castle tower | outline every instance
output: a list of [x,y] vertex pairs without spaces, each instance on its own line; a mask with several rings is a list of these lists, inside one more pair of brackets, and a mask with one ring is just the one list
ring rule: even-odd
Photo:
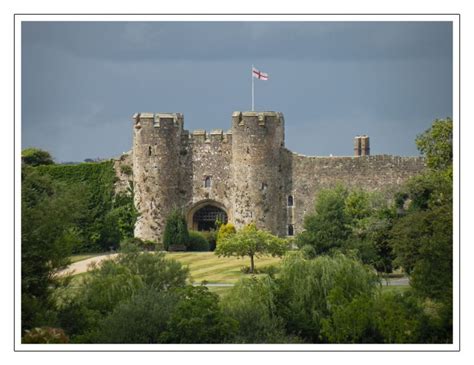
[[285,226],[281,222],[286,220],[283,200],[283,185],[281,177],[281,151],[284,144],[284,119],[282,113],[270,112],[234,112],[232,116],[232,175],[234,183],[233,202],[234,224],[239,228],[252,222],[256,223],[257,227],[269,230],[275,234],[286,235]]
[[135,226],[135,236],[143,239],[160,240],[164,229],[166,218],[174,207],[179,207],[178,185],[179,181],[179,152],[183,127],[183,116],[179,113],[168,114],[162,113],[138,113],[133,116],[134,121],[133,166],[134,192],[135,205],[139,213],[139,217]]

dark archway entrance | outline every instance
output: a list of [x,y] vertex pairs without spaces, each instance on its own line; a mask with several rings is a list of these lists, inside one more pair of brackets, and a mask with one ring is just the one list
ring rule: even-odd
[[208,231],[216,229],[216,221],[220,220],[219,221],[223,223],[227,223],[228,219],[226,212],[222,209],[212,205],[206,205],[196,211],[193,215],[193,229],[200,231]]

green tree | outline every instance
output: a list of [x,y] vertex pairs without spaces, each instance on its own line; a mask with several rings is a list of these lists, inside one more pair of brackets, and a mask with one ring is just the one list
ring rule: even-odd
[[453,241],[452,212],[452,121],[449,117],[445,120],[435,120],[431,128],[416,139],[419,150],[426,155],[428,169],[422,174],[411,179],[406,185],[403,198],[409,202],[408,208],[395,223],[391,233],[391,244],[397,256],[397,261],[411,276],[411,284],[420,295],[434,299],[452,301],[452,272],[453,268],[452,259]]
[[171,316],[175,307],[179,301],[179,297],[175,290],[168,291],[142,290],[127,300],[119,302],[112,312],[101,320],[95,329],[91,331],[86,335],[79,338],[80,342],[93,343],[119,343],[146,344],[161,343],[165,342]]
[[216,294],[212,293],[204,286],[195,287],[191,286],[187,286],[177,291],[180,299],[173,308],[166,333],[162,335],[162,341],[166,343],[227,343],[232,342],[236,331],[237,325],[236,321],[225,316],[222,312],[219,306],[219,298]]
[[315,212],[306,216],[304,222],[304,231],[296,237],[296,241],[299,247],[306,245],[310,245],[314,247],[317,255],[326,253],[335,248],[339,248],[343,246],[350,234],[347,215],[345,211],[345,201],[349,193],[345,187],[337,186],[336,188],[322,190],[318,193],[315,205]]
[[428,168],[436,170],[446,170],[452,166],[453,156],[453,123],[451,118],[444,119],[436,119],[430,128],[416,138],[416,143],[418,148],[421,153],[426,156],[426,161]]
[[390,243],[396,255],[396,260],[410,275],[410,283],[417,295],[432,304],[430,309],[432,326],[426,332],[432,334],[425,337],[431,340],[435,338],[441,342],[449,341],[452,337],[453,253],[453,227],[452,160],[453,156],[452,147],[452,119],[435,120],[431,128],[417,138],[417,145],[419,149],[426,157],[427,168],[425,172],[409,180],[399,196],[399,208],[400,215],[394,224],[390,234]]
[[74,288],[71,295],[61,298],[60,317],[61,326],[66,329],[69,335],[74,335],[74,342],[86,342],[95,341],[102,319],[108,316],[120,305],[145,292],[165,292],[184,287],[189,272],[187,268],[183,268],[180,263],[174,260],[166,259],[163,253],[148,253],[140,252],[137,246],[124,246],[124,251],[119,254],[117,258],[103,261],[99,267],[93,267],[84,278],[78,288]]
[[249,257],[251,262],[250,267],[250,273],[253,273],[255,268],[254,259],[263,255],[282,256],[288,248],[288,245],[286,241],[267,232],[256,228],[255,224],[249,224],[234,234],[226,236],[223,240],[219,242],[214,253],[219,256],[226,256]]
[[285,332],[283,319],[278,316],[275,300],[275,284],[274,280],[267,276],[259,278],[254,277],[239,281],[223,299],[221,304],[225,315],[238,321],[238,330],[236,336],[235,342],[240,343],[286,343],[299,342],[296,337],[287,336]]
[[[315,212],[307,216],[305,220],[305,230],[295,238],[299,247],[312,246],[316,255],[327,254],[335,251],[346,252],[355,252],[364,263],[373,265],[379,271],[392,272],[393,253],[388,242],[388,232],[392,224],[394,213],[387,205],[387,201],[378,194],[359,190],[350,191],[340,185],[333,189],[322,190],[318,195],[315,206]],[[311,253],[307,247],[307,252]]]
[[[330,320],[334,308],[348,305],[353,301],[361,297],[370,298],[375,293],[378,283],[377,277],[373,271],[359,262],[340,253],[333,256],[324,255],[311,260],[303,259],[301,254],[297,252],[287,256],[284,260],[279,276],[276,280],[276,299],[278,316],[283,317],[287,333],[300,336],[305,342],[316,343],[328,342],[331,338],[327,338],[328,328],[324,329],[324,322]],[[364,328],[364,319],[363,318],[356,333],[362,333]]]
[[405,271],[411,275],[411,284],[421,295],[435,299],[446,299],[452,297],[453,260],[452,221],[452,212],[451,207],[446,205],[429,210],[414,212],[399,219],[394,226],[391,233],[391,244],[397,257],[396,261]]
[[181,211],[175,208],[167,218],[163,237],[163,241],[164,249],[167,250],[173,245],[183,245],[187,247],[189,240],[189,234],[185,218]]
[[49,152],[36,148],[28,148],[23,150],[21,155],[23,164],[31,166],[48,165],[55,164]]
[[66,266],[73,247],[80,239],[76,224],[86,210],[80,186],[75,190],[56,184],[49,178],[38,173],[35,168],[24,166],[22,170],[22,230],[21,234],[22,306],[22,329],[48,324],[44,314],[51,309],[50,297],[53,288],[60,284],[55,275],[57,270]]

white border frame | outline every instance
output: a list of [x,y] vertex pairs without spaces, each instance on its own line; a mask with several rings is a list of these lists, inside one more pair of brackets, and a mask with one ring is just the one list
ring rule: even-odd
[[[460,351],[460,301],[460,279],[459,274],[460,270],[459,193],[459,174],[460,158],[459,154],[460,102],[459,36],[460,32],[460,14],[405,14],[393,15],[389,14],[357,15],[342,14],[312,15],[305,14],[271,15],[241,15],[231,14],[193,15],[189,14],[135,15],[94,14],[88,15],[60,14],[45,15],[17,14],[14,21],[15,37],[15,104],[14,108],[15,116],[15,222],[15,342],[14,347],[16,351],[210,351]],[[20,308],[21,298],[21,249],[20,245],[21,233],[20,187],[21,183],[21,107],[21,25],[23,21],[169,21],[279,21],[361,21],[448,21],[453,23],[453,108],[454,136],[454,178],[453,182],[454,194],[453,219],[454,224],[453,281],[453,344],[418,344],[414,345],[406,344],[387,345],[383,344],[369,345],[335,345],[318,344],[240,345],[134,345],[29,345],[21,344],[21,312]]]

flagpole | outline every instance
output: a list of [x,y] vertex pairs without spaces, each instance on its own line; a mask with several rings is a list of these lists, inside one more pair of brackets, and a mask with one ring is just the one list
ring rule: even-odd
[[254,67],[252,63],[251,77],[252,79],[252,111],[254,111],[254,80],[253,71]]

